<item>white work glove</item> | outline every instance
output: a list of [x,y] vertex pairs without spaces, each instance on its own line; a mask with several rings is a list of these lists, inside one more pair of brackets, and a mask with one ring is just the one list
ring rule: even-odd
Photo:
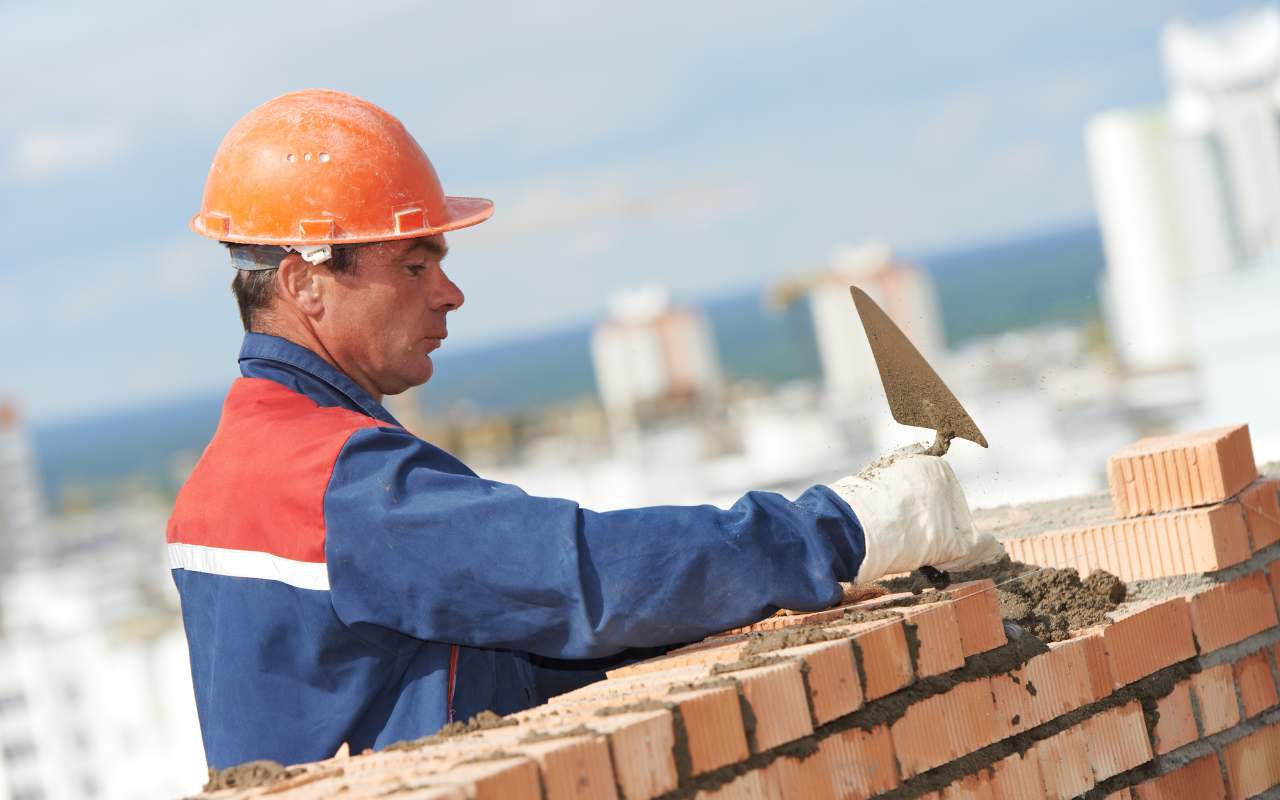
[[963,492],[951,468],[941,457],[902,454],[894,462],[884,466],[873,465],[857,475],[844,478],[829,486],[853,509],[864,530],[866,554],[857,576],[858,583],[875,580],[886,575],[907,572],[927,565],[943,570],[967,569],[1000,560],[1005,551],[992,535],[976,530]]

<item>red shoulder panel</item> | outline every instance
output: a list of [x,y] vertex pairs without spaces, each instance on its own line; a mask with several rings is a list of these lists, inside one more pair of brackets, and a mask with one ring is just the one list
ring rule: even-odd
[[179,494],[168,527],[167,542],[264,552],[289,559],[321,563],[325,562],[323,500],[337,457],[350,435],[360,429],[382,425],[380,421],[346,409],[320,407],[309,398],[273,381],[253,378],[236,379],[227,397],[216,433]]

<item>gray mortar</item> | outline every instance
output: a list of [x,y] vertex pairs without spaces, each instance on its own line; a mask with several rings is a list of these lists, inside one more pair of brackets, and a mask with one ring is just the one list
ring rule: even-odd
[[465,759],[458,762],[460,764],[467,764],[482,763],[523,757],[519,754],[499,749],[493,751]]
[[1057,500],[974,510],[973,515],[975,526],[1001,540],[1034,536],[1047,531],[1058,530],[1100,523],[1115,518],[1110,496],[1107,491]]
[[1280,686],[1280,660],[1277,659],[1277,651],[1273,648],[1269,648],[1265,651],[1265,657],[1268,664],[1274,685]]
[[389,751],[412,750],[474,732],[496,728],[515,726],[519,724],[518,720],[499,716],[491,710],[483,710],[465,722],[459,721],[446,724],[437,733],[418,739],[397,741],[383,749]]
[[734,662],[725,662],[714,664],[710,671],[710,675],[717,676],[728,673],[786,662],[782,657],[763,655],[745,655]]
[[825,624],[808,624],[788,627],[766,633],[750,641],[741,652],[742,657],[757,655],[795,646],[827,641],[845,637],[847,634],[830,630]]
[[548,731],[534,730],[527,733],[518,741],[522,744],[530,744],[544,741],[583,736],[595,736],[600,734],[582,723],[572,728],[559,731]]
[[904,619],[902,623],[906,645],[909,657],[909,662],[913,667],[913,675],[919,660],[919,655],[921,644],[918,632],[918,626]]
[[209,769],[207,782],[201,791],[208,792],[233,788],[248,788],[270,786],[284,781],[302,773],[300,769],[290,769],[275,761],[269,760],[254,760],[220,770]]

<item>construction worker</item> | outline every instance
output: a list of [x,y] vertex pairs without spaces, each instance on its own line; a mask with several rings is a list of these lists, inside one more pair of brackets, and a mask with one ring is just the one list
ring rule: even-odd
[[169,560],[181,600],[206,757],[213,769],[262,758],[294,764],[329,757],[346,742],[354,752],[428,734],[486,709],[509,714],[594,679],[611,663],[762,619],[781,607],[816,611],[839,601],[842,582],[865,581],[924,565],[960,569],[996,559],[1002,551],[990,536],[975,532],[964,497],[949,467],[940,459],[914,455],[865,476],[809,489],[793,502],[773,493],[749,492],[731,507],[654,507],[596,513],[565,499],[542,498],[477,475],[457,458],[402,429],[381,400],[427,381],[450,314],[463,305],[463,293],[444,273],[445,232],[481,223],[493,212],[489,200],[445,196],[428,157],[397,119],[372,104],[341,92],[313,90],[281,96],[251,111],[228,132],[214,157],[193,231],[227,244],[236,274],[232,283],[246,332],[239,358],[242,377],[231,385],[216,433],[177,498],[167,533]]

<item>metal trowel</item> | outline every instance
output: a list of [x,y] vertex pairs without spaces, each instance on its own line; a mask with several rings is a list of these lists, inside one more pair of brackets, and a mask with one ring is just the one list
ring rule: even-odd
[[[923,356],[894,322],[866,292],[850,285],[850,292],[874,356],[892,416],[899,424],[930,429],[935,432],[934,442],[924,453],[928,455],[941,456],[947,454],[952,438],[963,438],[986,448],[989,444],[968,413]],[[925,565],[919,570],[931,584],[940,590],[950,583],[948,573]]]
[[879,371],[892,416],[898,423],[935,430],[935,440],[925,454],[938,456],[947,454],[952,438],[963,438],[986,448],[989,444],[970,416],[946,385],[902,331],[866,292],[854,286],[850,286],[853,303],[860,317]]

